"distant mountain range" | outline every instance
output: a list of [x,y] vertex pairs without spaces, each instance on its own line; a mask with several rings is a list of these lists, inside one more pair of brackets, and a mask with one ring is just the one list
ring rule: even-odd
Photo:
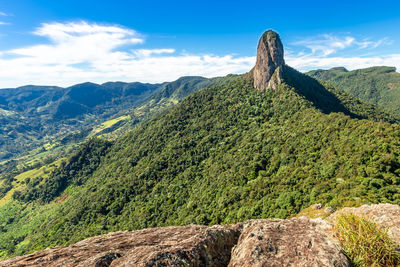
[[[120,127],[124,124],[134,124],[153,112],[177,103],[191,93],[218,82],[219,78],[209,79],[201,77],[183,77],[173,82],[167,82],[160,84],[147,84],[136,82],[132,83],[116,82],[108,82],[101,85],[92,83],[79,84],[66,88],[47,86],[25,86],[13,89],[0,89],[0,161],[11,158],[48,143],[53,143],[60,138],[64,140],[76,140],[76,135],[81,140],[91,133],[90,128],[105,121],[125,115],[129,115],[117,126]],[[141,111],[134,114],[134,109],[141,107]],[[80,130],[81,134],[75,132]]]
[[85,83],[66,88],[42,86],[26,86],[13,89],[0,89],[0,137],[0,159],[6,159],[39,145],[83,127],[92,125],[131,107],[139,105],[161,85],[155,85],[136,83],[108,83],[101,85],[90,83]]

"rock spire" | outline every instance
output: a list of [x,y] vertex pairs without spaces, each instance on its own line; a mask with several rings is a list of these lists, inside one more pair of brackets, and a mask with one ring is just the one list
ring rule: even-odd
[[261,37],[259,41],[257,49],[257,53],[256,64],[252,72],[254,80],[254,87],[260,90],[266,90],[270,88],[276,89],[277,85],[281,83],[282,79],[282,69],[285,64],[284,59],[284,52],[282,43],[278,34],[271,30],[267,30]]

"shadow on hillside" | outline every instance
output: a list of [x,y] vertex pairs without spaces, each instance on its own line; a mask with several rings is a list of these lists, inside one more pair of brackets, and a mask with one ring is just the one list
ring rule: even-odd
[[303,96],[310,101],[319,109],[324,113],[328,114],[332,112],[341,112],[353,118],[362,118],[362,117],[348,110],[342,103],[340,99],[336,95],[329,91],[321,84],[317,80],[302,73],[286,65],[284,67],[283,76],[285,83],[294,88],[297,93]]

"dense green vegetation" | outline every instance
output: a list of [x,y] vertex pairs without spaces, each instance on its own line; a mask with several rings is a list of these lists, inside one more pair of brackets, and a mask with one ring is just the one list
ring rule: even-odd
[[400,73],[397,73],[395,67],[374,67],[349,71],[342,67],[325,70],[316,70],[308,72],[307,74],[317,79],[329,82],[338,88],[352,94],[358,98],[381,107],[385,111],[393,113],[398,117],[400,114]]
[[45,179],[41,176],[25,181],[26,187],[21,191],[15,191],[13,194],[13,198],[20,201],[27,202],[34,200],[41,200],[44,202],[49,202],[64,191],[67,186],[71,184],[77,185],[81,185],[85,183],[87,178],[96,170],[102,158],[106,153],[111,144],[110,142],[99,139],[90,139],[87,143],[83,144],[77,152],[72,156],[67,164],[63,163],[61,167],[50,174],[50,176]]
[[116,230],[129,230],[162,225],[233,223],[251,218],[282,217],[295,216],[301,210],[316,202],[336,207],[366,203],[388,202],[400,204],[400,126],[388,123],[394,120],[374,108],[330,86],[325,87],[314,80],[290,68],[285,68],[285,83],[276,90],[261,92],[254,89],[251,81],[232,77],[220,84],[191,95],[175,107],[139,125],[132,131],[112,143],[94,139],[84,145],[63,165],[51,174],[52,179],[44,179],[40,183],[30,182],[16,193],[14,200],[0,206],[0,226],[3,232],[0,236],[0,256],[20,254],[54,245],[70,243],[86,237]]

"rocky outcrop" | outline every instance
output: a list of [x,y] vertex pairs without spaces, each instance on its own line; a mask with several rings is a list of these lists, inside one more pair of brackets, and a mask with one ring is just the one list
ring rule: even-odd
[[240,233],[238,225],[230,226],[214,226],[210,227],[193,225],[188,226],[155,228],[129,232],[117,232],[86,239],[70,246],[53,248],[32,254],[15,258],[4,262],[0,262],[1,267],[19,266],[93,266],[97,267],[114,266],[133,266],[138,267],[147,266],[227,266],[230,259],[231,249],[236,243]]
[[210,227],[193,225],[177,227],[154,228],[130,232],[117,232],[87,239],[66,247],[58,247],[0,262],[0,266],[94,266],[98,267],[109,266],[226,266],[342,266],[348,266],[347,258],[341,253],[337,244],[328,238],[327,230],[330,226],[326,221],[310,220],[303,217],[286,220],[267,219],[261,220],[253,220],[237,225],[214,226]]
[[[400,244],[400,206],[388,204],[366,205],[356,208],[345,208],[334,213],[325,220],[321,218],[311,219],[304,217],[298,217],[284,220],[280,219],[264,219],[252,220],[236,225],[218,225],[209,227],[196,225],[152,228],[130,232],[117,232],[86,239],[70,246],[50,248],[40,252],[14,258],[0,263],[0,267],[19,266],[93,266],[97,267],[110,266],[225,266],[233,267],[268,266],[350,266],[350,262],[341,251],[340,247],[333,236],[332,228],[338,215],[345,214],[352,214],[366,217],[388,230],[394,241]],[[320,210],[325,209],[320,203],[309,208]]]
[[324,220],[320,219],[309,219],[303,217],[284,220],[253,220],[244,224],[244,228],[236,246],[233,249],[229,267],[256,266],[321,266],[350,266],[349,261],[341,251],[338,245],[329,236],[329,232],[332,228],[331,224]]
[[282,81],[282,74],[284,63],[284,52],[282,43],[278,34],[271,30],[267,30],[262,36],[259,41],[257,49],[256,65],[255,66],[250,73],[250,74],[254,80],[254,87],[260,90],[266,90],[269,88],[275,89]]

